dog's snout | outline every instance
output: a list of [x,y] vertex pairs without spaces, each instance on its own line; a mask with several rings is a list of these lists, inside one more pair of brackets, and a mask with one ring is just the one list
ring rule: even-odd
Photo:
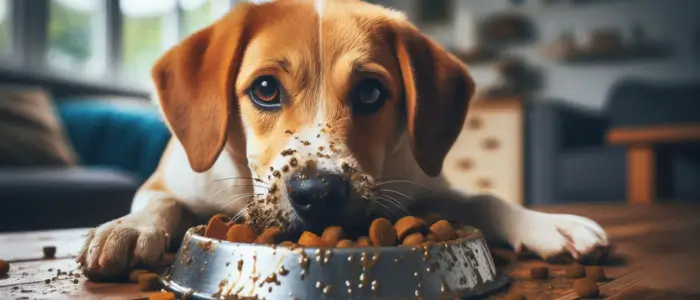
[[347,202],[350,192],[350,185],[349,180],[341,175],[327,172],[318,172],[311,174],[298,172],[291,175],[287,182],[287,187],[289,199],[293,208],[300,217],[306,221],[315,222],[334,216],[341,211]]

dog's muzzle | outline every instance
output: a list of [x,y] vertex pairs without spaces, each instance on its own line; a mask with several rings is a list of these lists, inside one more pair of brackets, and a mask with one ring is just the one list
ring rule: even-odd
[[310,225],[325,225],[341,212],[348,202],[351,189],[351,185],[349,179],[343,175],[327,172],[318,171],[316,172],[297,172],[291,175],[287,182],[287,188],[289,200],[297,215],[306,223]]

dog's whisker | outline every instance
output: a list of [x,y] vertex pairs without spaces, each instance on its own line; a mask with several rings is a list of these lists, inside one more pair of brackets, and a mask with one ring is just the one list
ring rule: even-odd
[[406,198],[408,200],[415,202],[415,199],[405,194],[395,190],[387,189],[379,189],[380,192],[390,192],[395,193]]
[[265,195],[264,194],[258,193],[247,193],[243,194],[232,195],[231,198],[225,199],[216,203],[217,205],[226,204],[225,208],[229,206],[234,204],[242,199],[244,199],[247,197],[253,197],[261,195]]
[[377,187],[388,184],[399,183],[406,183],[415,185],[429,190],[433,192],[435,192],[433,189],[423,184],[415,182],[410,180],[400,179],[386,179],[383,181],[379,181],[374,185]]
[[252,184],[244,184],[242,185],[235,185],[229,186],[222,188],[216,192],[212,195],[212,198],[216,198],[219,194],[229,189],[239,187],[257,187],[265,189],[270,190],[270,188],[263,186]]
[[400,218],[391,208],[387,206],[379,200],[385,200],[387,199],[379,198],[375,198],[373,202],[379,205],[387,211],[393,215],[398,219]]
[[409,212],[407,207],[404,205],[398,200],[394,198],[387,195],[379,195],[379,198],[382,198],[387,200],[399,209],[403,211],[406,215],[410,215],[410,212]]
[[[251,199],[258,195],[262,195],[264,194],[259,194],[251,193],[249,194],[244,194],[238,195],[232,200],[228,200],[227,203],[216,213],[219,213],[231,206],[244,199]],[[253,202],[251,201],[244,206],[243,210],[247,209]],[[223,201],[218,203],[219,204],[223,203]]]
[[224,177],[226,178],[222,178],[213,180],[215,182],[217,182],[229,180],[235,180],[239,179],[246,180],[252,180],[261,183],[268,184],[267,182],[259,178],[249,177]]

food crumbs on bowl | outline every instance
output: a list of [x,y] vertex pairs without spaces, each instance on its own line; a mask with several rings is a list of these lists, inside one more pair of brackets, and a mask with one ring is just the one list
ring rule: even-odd
[[585,298],[593,298],[599,296],[599,289],[597,284],[592,280],[587,278],[578,279],[574,281],[573,286],[574,290],[578,296]]
[[299,239],[297,243],[302,246],[307,247],[326,247],[327,245],[319,236],[313,233],[308,231],[304,231]]
[[600,282],[608,280],[607,279],[607,277],[602,267],[598,266],[592,266],[586,268],[586,278],[587,278],[596,282]]
[[145,273],[149,273],[149,271],[141,269],[133,269],[135,270],[131,271],[128,277],[129,281],[132,282],[136,283],[139,282],[139,277],[140,275]]
[[338,244],[339,241],[344,238],[345,234],[343,228],[339,226],[331,226],[326,228],[323,232],[321,236],[321,238],[325,243],[329,245],[333,245]]
[[392,223],[388,219],[384,218],[377,218],[371,223],[369,231],[369,238],[373,246],[377,247],[394,246],[397,240],[397,234]]
[[44,246],[42,250],[43,250],[43,257],[46,259],[51,259],[55,258],[56,251],[56,247],[54,246]]
[[152,273],[141,273],[138,278],[138,282],[139,290],[142,291],[155,291],[161,289],[161,283],[158,276],[156,274]]
[[531,278],[536,279],[547,279],[549,275],[549,271],[548,267],[544,266],[545,267],[535,267],[531,268],[530,272]]
[[10,266],[9,262],[0,259],[0,277],[3,276],[7,275],[9,272]]
[[248,226],[243,224],[235,224],[229,228],[226,234],[226,240],[230,242],[243,243],[252,243],[256,240],[257,236],[255,232]]
[[159,292],[157,293],[156,293],[149,295],[149,300],[176,300],[175,294],[171,292]]
[[586,277],[586,269],[581,265],[577,263],[574,263],[565,269],[565,274],[566,278],[575,279]]

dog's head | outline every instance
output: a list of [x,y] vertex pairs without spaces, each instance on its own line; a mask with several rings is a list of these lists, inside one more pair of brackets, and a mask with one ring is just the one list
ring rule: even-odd
[[289,230],[320,226],[330,223],[349,224],[372,211],[373,183],[382,177],[385,164],[406,136],[416,162],[427,175],[435,176],[440,173],[444,158],[461,130],[474,86],[469,74],[458,60],[422,34],[398,12],[360,1],[281,0],[263,4],[239,4],[234,10],[212,25],[192,35],[166,53],[155,65],[153,72],[162,110],[170,127],[185,149],[192,168],[199,172],[209,169],[225,146],[246,157],[251,173],[263,184],[256,184],[255,192],[262,196],[252,199],[246,210],[255,227],[276,225]]

